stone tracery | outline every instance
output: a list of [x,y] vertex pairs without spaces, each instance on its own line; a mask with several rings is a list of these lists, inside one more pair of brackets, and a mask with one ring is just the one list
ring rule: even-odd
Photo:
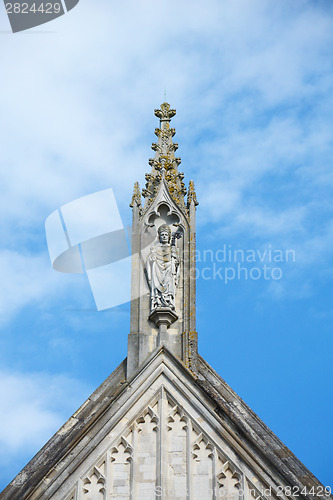
[[[162,390],[159,399],[151,406],[149,405],[111,446],[107,452],[89,469],[89,473],[83,479],[81,489],[71,495],[63,500],[94,500],[112,498],[127,500],[155,499],[157,485],[161,484],[158,469],[163,469],[162,462],[168,463],[164,480],[167,481],[169,492],[176,492],[173,499],[182,500],[188,498],[204,500],[214,500],[221,497],[227,500],[240,500],[240,490],[248,480],[234,465],[217,444],[202,431],[200,423],[190,418],[186,411]],[[186,496],[189,488],[191,496]]]

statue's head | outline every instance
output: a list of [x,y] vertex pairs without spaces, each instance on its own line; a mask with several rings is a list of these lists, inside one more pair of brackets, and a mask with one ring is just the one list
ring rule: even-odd
[[169,243],[171,236],[171,230],[169,226],[165,224],[163,224],[158,228],[158,232],[160,243],[164,244]]

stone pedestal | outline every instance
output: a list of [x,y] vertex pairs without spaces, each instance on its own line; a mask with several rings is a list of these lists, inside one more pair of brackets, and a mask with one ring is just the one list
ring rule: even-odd
[[[147,182],[143,190],[135,183],[131,205],[133,209],[132,234],[131,320],[128,340],[127,379],[131,378],[156,348],[162,345],[166,346],[171,353],[181,360],[193,373],[197,373],[197,338],[195,316],[195,219],[197,200],[193,182],[191,180],[187,191],[183,182],[184,174],[177,169],[181,161],[175,154],[178,145],[172,141],[176,131],[170,127],[170,120],[176,114],[167,103],[162,103],[161,109],[155,110],[155,114],[160,120],[160,127],[154,130],[158,141],[151,146],[156,156],[150,159],[151,172],[145,176]],[[143,205],[142,195],[145,200]]]
[[153,310],[149,315],[149,319],[155,323],[159,330],[158,333],[158,346],[164,344],[168,344],[168,334],[167,330],[173,322],[174,323],[178,318],[178,316],[172,309],[164,307],[160,307]]

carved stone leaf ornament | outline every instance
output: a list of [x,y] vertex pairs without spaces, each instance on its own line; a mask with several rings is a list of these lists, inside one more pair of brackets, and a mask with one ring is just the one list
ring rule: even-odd
[[[146,187],[141,193],[139,184],[135,182],[132,200],[131,313],[127,357],[111,374],[0,495],[1,500],[289,500],[298,500],[301,495],[306,500],[314,500],[316,495],[308,492],[308,484],[323,497],[329,498],[321,484],[259,419],[198,353],[196,325],[196,235],[195,224],[197,199],[193,181],[189,183],[186,204],[184,176],[178,169],[181,159],[175,156],[178,144],[173,143],[174,130],[169,123],[175,112],[166,102],[154,113],[160,120],[160,127],[154,131],[158,141],[151,146],[156,156],[148,161],[152,171],[146,174]],[[297,491],[297,495],[290,494],[292,486]],[[146,200],[142,207],[142,194]]]
[[[176,114],[176,110],[171,110],[169,103],[163,103],[160,109],[155,109],[155,114],[160,120],[160,128],[155,128],[155,134],[158,138],[158,142],[152,144],[152,149],[155,153],[155,158],[149,159],[149,164],[152,168],[152,172],[145,176],[147,182],[145,187],[142,191],[142,195],[146,200],[144,209],[150,206],[157,194],[163,176],[167,183],[169,191],[172,197],[177,204],[184,209],[185,205],[184,197],[187,192],[185,185],[183,181],[184,177],[183,173],[178,171],[178,167],[182,161],[179,157],[175,157],[175,153],[178,148],[178,143],[173,143],[172,139],[176,132],[174,128],[170,128],[170,120]],[[191,191],[191,196],[195,195],[193,180],[190,185]],[[131,206],[134,206],[132,200]],[[135,186],[135,194],[137,192]]]
[[[160,127],[154,130],[158,140],[151,145],[156,155],[148,160],[152,170],[145,175],[146,184],[141,193],[138,183],[135,183],[131,206],[133,210],[132,239],[132,274],[133,294],[136,298],[131,303],[131,330],[129,341],[128,374],[132,373],[155,347],[163,344],[186,363],[191,370],[195,371],[197,355],[197,347],[195,321],[195,253],[195,210],[197,203],[193,181],[190,184],[186,203],[184,198],[187,192],[183,180],[185,175],[177,170],[182,160],[174,155],[179,145],[172,140],[176,130],[170,127],[170,120],[176,113],[168,103],[162,103],[160,109],[155,110],[155,114],[160,120]],[[141,195],[145,198],[144,206],[141,205]],[[137,348],[139,351],[138,356],[133,357]],[[166,231],[161,232],[162,225]]]

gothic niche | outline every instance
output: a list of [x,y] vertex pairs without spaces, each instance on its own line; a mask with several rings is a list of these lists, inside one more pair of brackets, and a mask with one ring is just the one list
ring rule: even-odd
[[180,266],[179,250],[175,245],[175,236],[171,237],[171,228],[163,223],[158,229],[158,233],[159,243],[152,245],[147,262],[147,273],[151,294],[151,311],[160,308],[168,308],[175,309],[175,296],[179,278],[179,264]]
[[[180,230],[177,216],[168,214],[168,207],[162,205],[157,213],[149,219],[153,221],[152,225],[158,226],[156,241],[151,245],[149,254],[146,263],[146,275],[150,291],[150,314],[149,318],[161,329],[166,330],[172,323],[178,319],[175,303],[175,299],[179,282],[180,274],[180,253],[175,241],[183,235]],[[177,230],[172,233],[170,225],[166,221],[177,227]]]

